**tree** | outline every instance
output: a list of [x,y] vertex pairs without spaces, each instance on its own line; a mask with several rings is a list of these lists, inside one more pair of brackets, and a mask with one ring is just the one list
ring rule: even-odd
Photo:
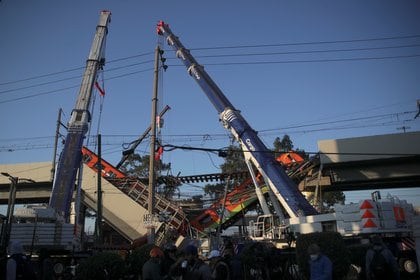
[[293,150],[293,145],[294,147],[292,140],[290,138],[287,134],[285,134],[282,139],[281,142],[282,151],[285,152],[287,152]]
[[282,150],[282,146],[281,141],[279,137],[276,137],[273,143],[274,148],[273,151],[274,149],[274,154],[276,158],[281,154]]
[[230,145],[227,150],[227,157],[225,157],[225,162],[219,166],[221,167],[222,173],[226,173],[241,172],[248,169],[247,168],[247,167],[242,149],[237,145]]
[[285,134],[282,138],[281,141],[279,137],[276,137],[273,144],[274,146],[274,151],[276,152],[276,156],[281,153],[283,152],[287,152],[293,150],[293,143],[289,136],[290,135]]
[[[149,178],[150,156],[148,155],[140,156],[139,154],[135,153],[126,160],[121,167],[121,171],[130,176],[142,178]],[[156,188],[156,193],[160,194],[166,198],[170,198],[174,195],[177,190],[178,184],[171,185],[165,184],[158,184]],[[171,167],[170,163],[163,163],[161,159],[155,161],[156,170],[156,174],[161,173],[170,172]]]
[[224,184],[218,183],[216,184],[206,184],[204,187],[204,192],[205,194],[210,196],[212,200],[216,200],[222,197],[224,190]]
[[147,155],[142,157],[138,154],[137,153],[133,154],[123,163],[120,170],[129,176],[131,176],[143,178],[147,178],[149,175],[149,158],[151,158]]
[[[229,173],[242,172],[247,170],[247,167],[242,149],[237,145],[231,145],[227,148],[225,160],[220,166],[222,173]],[[223,197],[226,183],[219,183],[217,184],[206,184],[204,188],[204,193],[210,195],[214,199],[218,199]],[[243,182],[237,179],[232,179],[229,183],[229,190],[233,189],[233,187]]]
[[298,149],[293,149],[294,145],[293,142],[289,136],[290,135],[285,134],[280,141],[280,137],[276,137],[273,143],[273,147],[274,155],[276,158],[281,155],[280,154],[294,150],[293,151],[301,156],[305,159],[309,159],[309,155],[305,152],[305,150],[297,148]]

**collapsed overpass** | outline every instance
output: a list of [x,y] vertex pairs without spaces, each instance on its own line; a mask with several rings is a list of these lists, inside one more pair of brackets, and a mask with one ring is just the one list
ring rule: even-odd
[[[144,215],[148,211],[123,192],[102,178],[102,191],[103,219],[125,238],[132,241],[146,234],[148,230],[144,227],[143,220]],[[20,178],[27,178],[36,182],[34,183],[19,183],[17,188],[16,197],[16,204],[44,203],[48,203],[52,188],[51,173],[51,162],[42,162],[38,163],[15,164],[9,165],[0,165],[0,171],[9,173],[13,176]],[[81,201],[86,206],[94,210],[97,209],[97,174],[87,167],[83,168]],[[0,176],[0,194],[0,204],[7,204],[9,195],[9,188],[10,182],[5,176]]]
[[[318,142],[320,156],[318,164],[308,171],[299,185],[300,191],[314,191],[317,185],[321,186],[323,191],[330,191],[339,190],[344,191],[392,188],[411,188],[420,187],[420,132],[406,133],[321,141]],[[103,219],[128,240],[134,240],[144,235],[147,231],[143,224],[143,218],[147,210],[136,202],[126,194],[102,178],[103,200]],[[30,179],[36,183],[19,183],[16,195],[16,204],[48,203],[52,188],[51,173],[52,166],[51,162],[41,162],[39,163],[29,163],[0,165],[0,172],[6,172],[16,177]],[[92,209],[96,209],[97,174],[86,166],[83,170],[82,191],[82,203]],[[10,181],[5,176],[0,176],[0,205],[8,203]],[[185,177],[186,181],[202,180],[201,175]],[[223,179],[224,176],[205,176],[205,181]]]

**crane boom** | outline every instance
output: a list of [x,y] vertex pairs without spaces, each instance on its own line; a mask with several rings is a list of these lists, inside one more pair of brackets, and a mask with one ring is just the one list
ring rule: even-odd
[[[182,61],[187,68],[189,74],[194,78],[218,112],[222,123],[225,128],[229,129],[239,143],[240,143],[246,158],[250,158],[251,161],[262,175],[272,191],[287,213],[291,217],[314,215],[318,213],[301,193],[294,182],[293,182],[258,136],[256,131],[254,131],[240,113],[230,102],[204,69],[194,58],[173,33],[167,24],[162,21],[157,25],[157,33],[165,37],[167,41],[168,45],[172,46],[176,52],[176,56]],[[278,213],[279,217],[283,214]]]
[[98,70],[103,66],[105,61],[104,57],[105,41],[108,30],[108,25],[111,19],[111,13],[108,11],[102,11],[88,58],[86,63],[86,67],[75,106],[72,112],[68,126],[68,131],[65,142],[64,147],[59,159],[54,179],[52,192],[49,203],[49,206],[53,208],[67,220],[70,213],[70,207],[78,169],[81,163],[82,148],[84,139],[88,129],[88,125],[90,121],[90,114],[89,109],[93,88],[97,78]]

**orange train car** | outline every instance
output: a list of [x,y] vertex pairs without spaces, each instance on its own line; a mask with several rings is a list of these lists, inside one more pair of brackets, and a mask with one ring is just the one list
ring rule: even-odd
[[[109,163],[103,159],[101,159],[102,164],[101,165],[101,176],[104,178],[125,178],[126,176],[127,175],[120,171]],[[97,172],[98,170],[99,159],[97,155],[86,147],[82,147],[82,158],[84,163],[88,165],[91,169]]]
[[[226,199],[223,216],[224,223],[230,224],[229,221],[245,210],[251,205],[257,202],[257,198],[254,189],[252,179],[248,177],[248,179],[228,193]],[[221,212],[223,208],[224,197],[213,203],[213,204],[201,214],[191,221],[191,225],[201,231],[210,228],[214,228],[218,227],[221,221]],[[287,169],[296,164],[304,163],[304,160],[301,156],[294,152],[290,151],[290,152],[283,153],[275,159],[286,169]],[[262,175],[258,173],[256,177],[258,181],[261,180]]]

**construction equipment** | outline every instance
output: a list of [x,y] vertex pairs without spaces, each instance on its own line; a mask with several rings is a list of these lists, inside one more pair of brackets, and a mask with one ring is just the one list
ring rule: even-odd
[[[338,231],[344,236],[359,236],[363,239],[363,234],[389,234],[402,242],[402,236],[408,237],[419,236],[418,232],[413,234],[414,223],[412,218],[414,211],[412,205],[405,203],[396,204],[392,198],[382,201],[363,200],[358,204],[341,207],[337,205],[335,213],[319,214],[300,192],[296,185],[259,138],[256,133],[241,115],[239,111],[230,102],[203,68],[183,45],[165,22],[160,21],[157,27],[157,33],[165,37],[168,44],[176,51],[176,55],[186,67],[189,75],[197,82],[216,109],[223,126],[231,132],[241,147],[252,178],[255,186],[255,191],[264,214],[258,218],[256,222],[250,224],[252,240],[270,241],[283,240],[283,235],[288,232],[295,234],[328,231]],[[265,183],[268,187],[267,192],[274,209],[270,209],[265,200],[261,186],[265,186],[261,182]],[[251,162],[264,180],[259,181],[252,170]]]
[[81,165],[83,141],[88,130],[91,117],[89,110],[93,88],[97,78],[98,72],[104,65],[105,61],[104,54],[106,37],[111,14],[109,11],[102,11],[88,58],[77,100],[68,125],[68,132],[65,141],[64,147],[61,153],[54,178],[53,185],[48,207],[33,207],[29,206],[25,208],[17,209],[14,216],[19,222],[15,224],[12,233],[11,240],[20,240],[25,247],[31,247],[31,253],[34,248],[42,247],[57,250],[77,250],[81,248],[80,236],[76,226],[75,221],[70,221],[70,211],[78,172]]
[[[300,216],[315,215],[317,212],[301,193],[297,188],[296,184],[291,180],[284,170],[261,140],[240,113],[230,102],[206,72],[202,66],[194,59],[190,53],[173,33],[167,24],[162,21],[157,25],[157,33],[165,37],[168,44],[174,48],[177,56],[184,64],[187,68],[188,72],[200,86],[218,112],[221,122],[226,129],[229,129],[242,148],[248,166],[253,177],[251,162],[262,176],[269,187],[269,193],[276,212],[280,219],[284,219],[285,212],[291,218]],[[254,180],[258,199],[266,214],[271,213],[259,188],[258,183]]]
[[93,88],[97,78],[98,71],[104,66],[105,62],[104,54],[105,48],[105,41],[108,30],[108,25],[111,19],[111,12],[102,10],[94,39],[86,64],[86,68],[83,77],[76,104],[72,112],[68,126],[68,132],[65,141],[64,147],[59,159],[54,179],[52,193],[48,205],[54,209],[63,217],[64,221],[69,221],[70,208],[73,197],[73,192],[75,188],[76,176],[81,163],[81,152],[85,135],[88,131],[88,127],[91,117],[89,110]]

